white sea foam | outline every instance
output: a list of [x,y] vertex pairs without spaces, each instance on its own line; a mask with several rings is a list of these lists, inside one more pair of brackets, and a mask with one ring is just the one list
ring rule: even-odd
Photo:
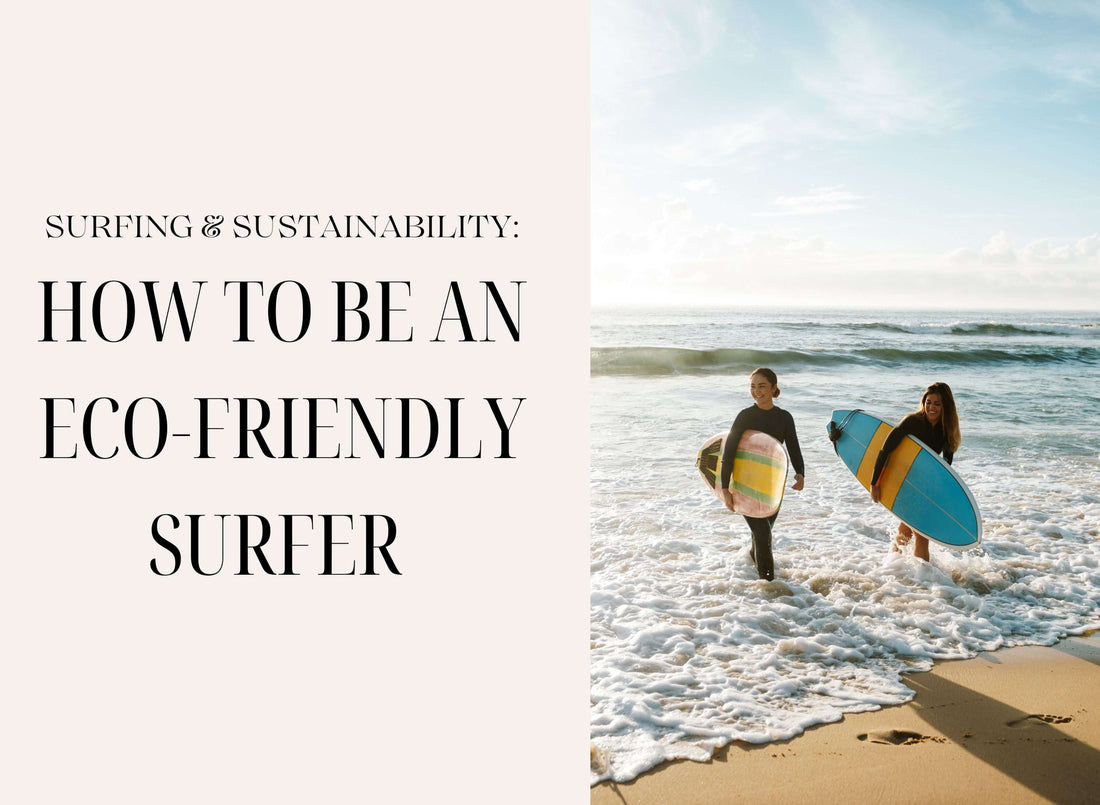
[[[1045,644],[1100,626],[1100,446],[1093,398],[1100,371],[1087,352],[1099,343],[1094,331],[1081,342],[1083,361],[1051,367],[973,366],[929,374],[927,365],[892,372],[795,366],[781,375],[781,405],[794,413],[807,465],[807,489],[788,493],[775,528],[776,580],[760,581],[748,558],[748,528],[704,489],[692,462],[704,439],[728,427],[735,412],[750,403],[745,376],[594,377],[592,387],[591,739],[601,758],[592,778],[625,781],[668,758],[704,759],[732,739],[756,743],[792,738],[811,725],[839,720],[843,714],[904,702],[912,696],[901,675],[927,670],[933,662],[1019,644]],[[921,387],[934,380],[947,380],[958,398],[965,440],[955,463],[982,508],[985,537],[980,548],[959,552],[933,545],[930,564],[888,550],[896,520],[866,494],[834,454],[824,430],[832,409],[859,406],[892,420],[915,408]],[[955,338],[993,340],[1002,351],[1022,338],[1007,315],[1004,325],[959,335],[956,327],[921,335],[939,349],[951,349]],[[790,317],[751,321],[752,343],[740,341],[735,321],[715,347],[775,348]],[[822,318],[833,349],[868,338],[865,328],[844,328],[838,313]],[[714,333],[713,318],[668,314],[659,321],[665,336],[679,327],[688,342],[695,321]],[[1022,317],[1057,332],[1089,332],[1078,319]],[[596,325],[606,343],[614,331],[648,338],[643,318],[624,326]],[[928,318],[934,323],[965,319],[954,315]],[[910,326],[920,327],[920,316],[908,313]]]

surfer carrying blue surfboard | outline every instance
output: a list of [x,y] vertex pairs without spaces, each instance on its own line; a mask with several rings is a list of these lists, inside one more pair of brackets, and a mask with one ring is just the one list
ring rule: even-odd
[[[870,491],[872,499],[877,504],[880,500],[879,478],[891,454],[908,434],[918,439],[934,451],[941,454],[946,463],[950,464],[961,440],[957,411],[951,390],[947,383],[937,382],[925,388],[921,398],[921,406],[916,412],[906,415],[886,439],[877,457],[871,482]],[[902,522],[899,526],[892,547],[892,551],[899,551],[913,538],[914,556],[925,561],[929,561],[929,541]]]
[[[735,511],[733,494],[730,490],[730,479],[733,472],[736,450],[745,430],[757,430],[769,435],[785,445],[792,465],[796,473],[792,489],[801,490],[804,485],[804,463],[797,437],[793,418],[789,412],[774,405],[774,399],[780,395],[777,376],[771,369],[760,367],[750,375],[750,394],[755,404],[739,412],[726,439],[721,461],[721,487],[725,504],[731,511]],[[760,578],[770,580],[774,579],[774,565],[772,553],[772,527],[778,514],[778,510],[769,517],[744,517],[752,534],[751,554]]]

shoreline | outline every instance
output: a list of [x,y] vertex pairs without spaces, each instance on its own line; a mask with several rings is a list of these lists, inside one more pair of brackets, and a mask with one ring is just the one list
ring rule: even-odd
[[626,783],[601,782],[590,789],[591,805],[720,805],[727,802],[784,803],[809,799],[816,803],[867,801],[890,803],[958,803],[983,795],[1012,803],[1093,803],[1100,788],[1100,632],[1065,639],[1052,646],[1020,646],[982,653],[972,659],[937,662],[931,671],[904,676],[904,681],[916,694],[910,702],[873,711],[846,715],[840,722],[815,726],[796,738],[761,745],[734,742],[718,750],[710,762],[670,760]]

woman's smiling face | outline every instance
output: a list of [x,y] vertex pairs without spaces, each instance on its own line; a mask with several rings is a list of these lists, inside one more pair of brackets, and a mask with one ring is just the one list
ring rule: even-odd
[[756,404],[763,408],[767,408],[771,407],[774,396],[775,386],[762,374],[758,373],[750,376],[750,393]]
[[937,393],[930,393],[925,395],[923,402],[923,410],[928,421],[934,425],[938,423],[942,415],[943,409],[943,404],[941,396]]

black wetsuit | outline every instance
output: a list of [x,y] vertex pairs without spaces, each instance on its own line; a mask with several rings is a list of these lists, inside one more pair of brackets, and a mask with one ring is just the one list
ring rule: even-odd
[[[804,463],[796,433],[793,418],[786,410],[774,406],[766,410],[754,405],[741,411],[737,416],[726,440],[721,463],[721,477],[722,489],[728,489],[738,443],[745,430],[758,430],[771,436],[786,445],[790,460],[797,474],[804,475]],[[769,580],[774,578],[771,527],[778,515],[778,511],[770,517],[760,518],[745,516],[753,537],[753,557],[760,577]]]
[[908,414],[887,437],[877,457],[872,477],[872,486],[876,483],[890,455],[906,435],[910,435],[921,441],[936,453],[942,453],[944,459],[948,464],[952,464],[953,452],[947,450],[947,435],[941,418],[935,426],[930,423],[923,412]]

